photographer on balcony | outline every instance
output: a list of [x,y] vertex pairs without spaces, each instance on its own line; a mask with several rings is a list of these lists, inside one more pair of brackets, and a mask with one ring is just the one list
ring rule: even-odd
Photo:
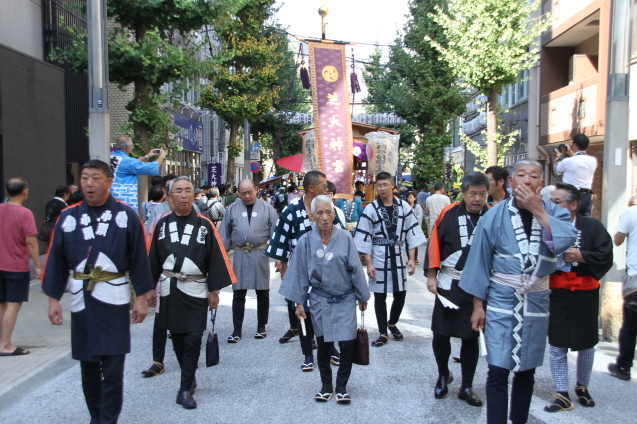
[[566,184],[570,184],[576,187],[581,194],[581,200],[578,213],[584,216],[590,216],[592,207],[591,196],[594,173],[597,167],[597,159],[593,156],[587,155],[586,150],[589,145],[589,139],[585,134],[579,133],[573,137],[573,141],[570,147],[565,144],[561,144],[554,149],[558,157],[554,164],[554,171],[558,174],[562,174],[562,182]]

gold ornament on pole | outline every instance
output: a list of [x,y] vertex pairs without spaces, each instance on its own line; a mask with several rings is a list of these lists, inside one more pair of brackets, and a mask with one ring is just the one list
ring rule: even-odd
[[322,6],[319,8],[318,12],[322,19],[322,39],[325,40],[326,38],[326,24],[327,26],[326,17],[329,12],[329,10],[326,6],[326,0],[322,0]]

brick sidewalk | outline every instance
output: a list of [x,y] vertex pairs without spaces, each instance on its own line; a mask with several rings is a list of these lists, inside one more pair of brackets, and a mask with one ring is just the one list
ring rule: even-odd
[[31,351],[29,355],[14,357],[0,357],[0,397],[11,390],[53,364],[60,359],[69,356],[71,350],[70,331],[70,310],[68,304],[68,295],[64,296],[61,301],[64,317],[64,326],[53,326],[48,319],[48,297],[42,293],[39,280],[32,280],[28,302],[23,304],[19,314],[12,340],[15,345],[22,347]]

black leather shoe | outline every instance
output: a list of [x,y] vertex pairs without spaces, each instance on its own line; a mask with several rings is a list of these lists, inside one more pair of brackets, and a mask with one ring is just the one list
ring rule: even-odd
[[192,395],[189,391],[185,391],[181,393],[178,393],[176,401],[176,403],[182,405],[183,408],[188,409],[196,409],[197,407],[197,403],[192,396]]
[[458,394],[458,398],[465,401],[469,405],[478,407],[483,405],[483,401],[479,397],[473,390],[470,386],[460,390]]
[[435,398],[439,399],[444,397],[448,392],[448,386],[453,380],[453,376],[450,370],[448,376],[439,376],[435,387],[434,394]]
[[630,369],[628,369],[621,367],[614,363],[610,363],[608,366],[608,371],[609,369],[610,374],[620,379],[626,381],[630,381],[631,377]]

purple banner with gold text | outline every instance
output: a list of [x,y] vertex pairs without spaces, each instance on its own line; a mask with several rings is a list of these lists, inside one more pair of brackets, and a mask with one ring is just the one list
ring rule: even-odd
[[337,189],[337,197],[346,198],[351,198],[353,194],[352,181],[352,132],[351,119],[349,111],[349,92],[345,51],[345,46],[341,44],[332,44],[317,42],[309,42],[313,111],[315,128],[316,148],[319,170],[325,173],[328,181],[334,182]]

